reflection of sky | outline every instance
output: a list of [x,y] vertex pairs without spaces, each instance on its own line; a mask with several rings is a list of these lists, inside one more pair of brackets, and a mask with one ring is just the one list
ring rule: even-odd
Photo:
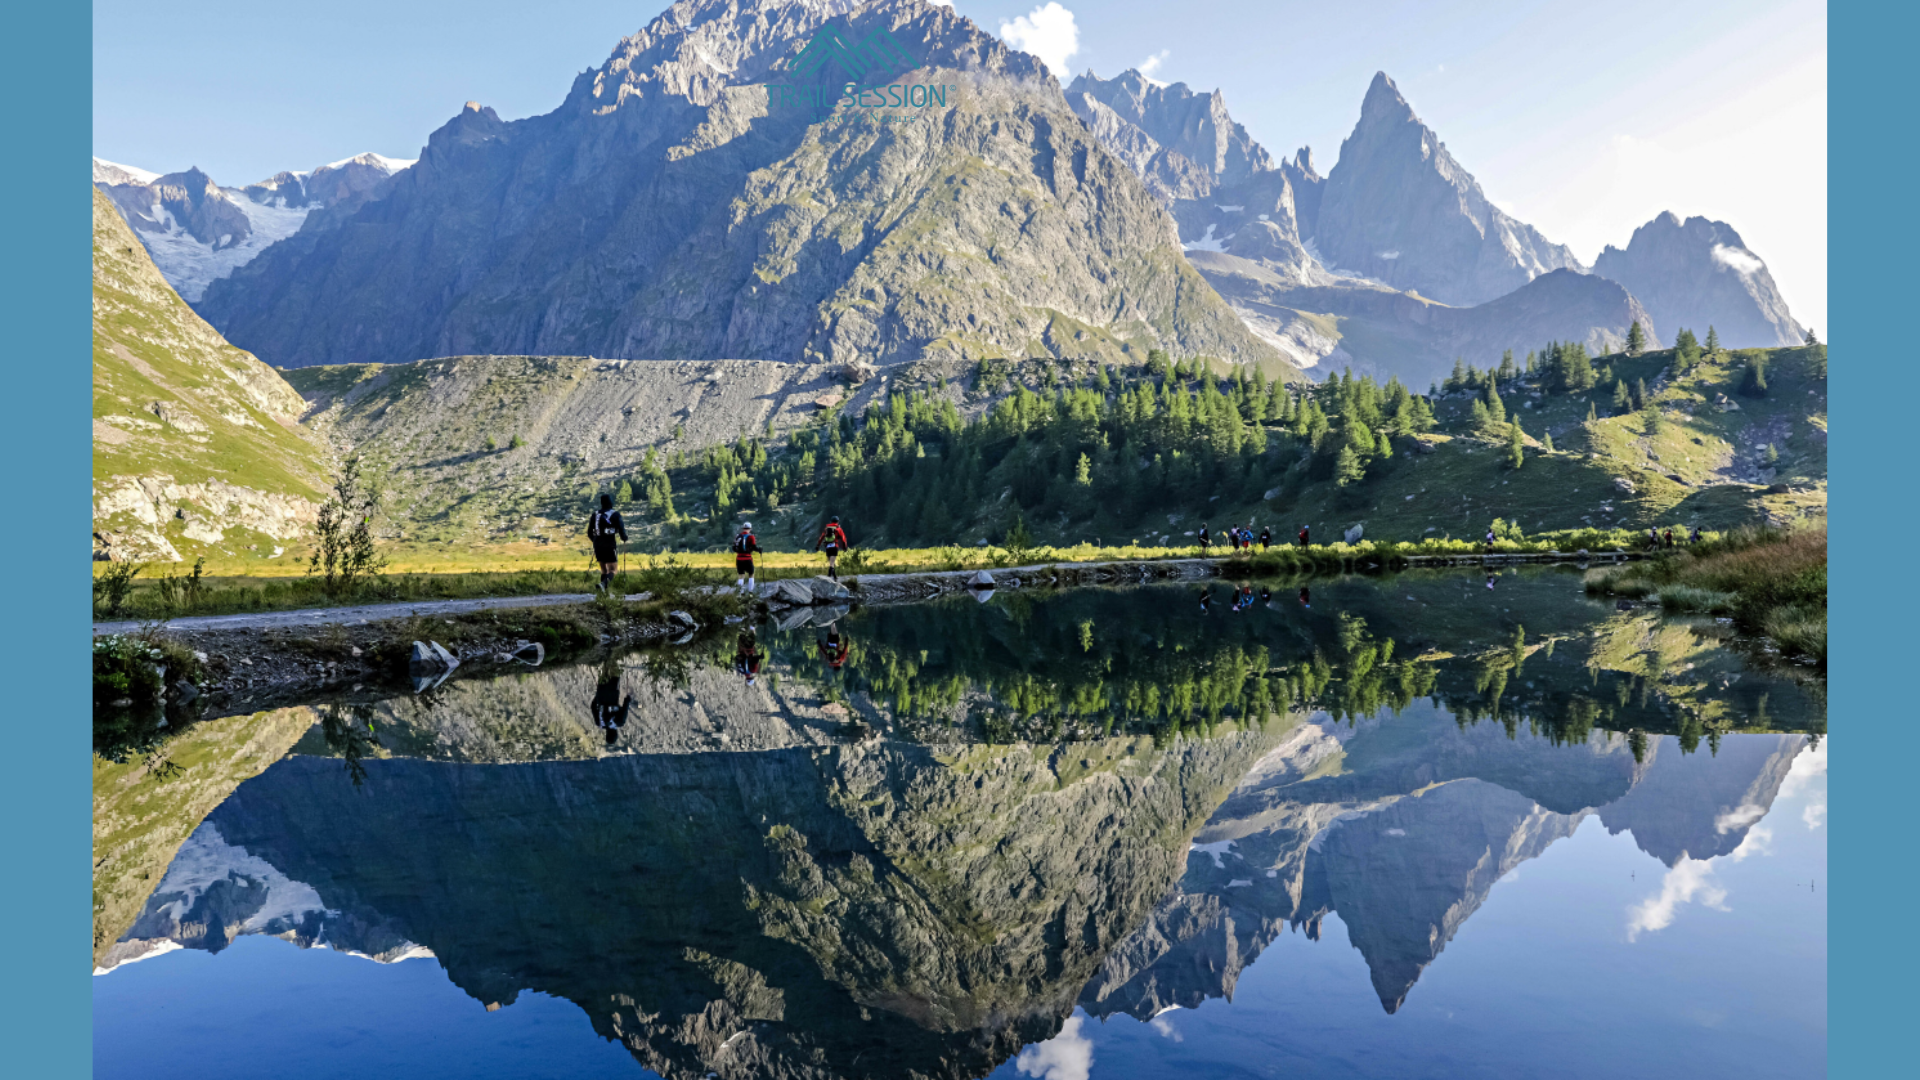
[[[1800,825],[1825,820],[1825,739],[1818,750],[1801,752],[1766,817],[1752,823],[1735,851],[1709,860],[1684,859],[1670,870],[1636,847],[1630,832],[1611,837],[1595,818],[1501,881],[1416,983],[1399,1014],[1387,1016],[1338,915],[1328,915],[1319,942],[1284,931],[1240,977],[1232,1002],[1216,999],[1142,1023],[1122,1014],[1076,1026],[1075,1037],[1091,1040],[1091,1079],[1279,1075],[1327,1077],[1473,1076],[1490,1077],[1809,1077],[1826,1072],[1825,829]],[[1012,1062],[995,1079],[1024,1080]]]

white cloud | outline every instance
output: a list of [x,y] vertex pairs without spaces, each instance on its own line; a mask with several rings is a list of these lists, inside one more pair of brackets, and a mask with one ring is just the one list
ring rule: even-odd
[[1184,1037],[1164,1015],[1157,1015],[1149,1021],[1150,1028],[1163,1037],[1168,1038],[1176,1042],[1184,1042]]
[[1085,1018],[1076,1014],[1068,1019],[1057,1036],[1050,1040],[1029,1046],[1022,1050],[1016,1060],[1017,1071],[1022,1075],[1045,1080],[1088,1080],[1092,1062],[1092,1041],[1080,1033]]
[[1766,808],[1754,803],[1747,802],[1732,810],[1722,812],[1715,817],[1715,829],[1717,834],[1724,835],[1754,824],[1766,815]]
[[1136,68],[1143,77],[1151,84],[1158,87],[1165,87],[1168,83],[1156,77],[1170,53],[1170,49],[1162,49],[1158,53],[1150,55],[1141,61]]
[[954,7],[954,0],[927,0],[932,6],[949,7]]
[[1658,931],[1671,925],[1678,907],[1684,904],[1697,902],[1706,907],[1724,911],[1727,891],[1714,880],[1712,868],[1707,861],[1684,857],[1664,875],[1661,891],[1629,910],[1628,941],[1635,941],[1641,932]]
[[1732,862],[1740,862],[1751,856],[1770,854],[1773,834],[1770,828],[1763,824],[1756,824],[1748,833],[1730,855]]
[[1079,51],[1078,30],[1073,13],[1054,0],[1050,0],[1027,14],[1000,25],[999,34],[1002,39],[1015,48],[1032,54],[1041,60],[1056,78],[1065,79],[1070,75],[1069,59]]
[[1736,248],[1724,245],[1715,245],[1712,251],[1712,257],[1715,262],[1744,275],[1754,273],[1764,268],[1764,264],[1762,260],[1743,248]]

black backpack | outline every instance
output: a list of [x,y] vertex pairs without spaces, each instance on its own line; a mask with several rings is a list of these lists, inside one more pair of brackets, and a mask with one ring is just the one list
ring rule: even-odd
[[753,538],[750,534],[741,534],[734,539],[733,544],[733,550],[736,554],[745,555],[750,553],[750,548]]
[[615,535],[612,522],[613,512],[609,511],[595,511],[590,519],[588,534],[590,539],[600,539]]

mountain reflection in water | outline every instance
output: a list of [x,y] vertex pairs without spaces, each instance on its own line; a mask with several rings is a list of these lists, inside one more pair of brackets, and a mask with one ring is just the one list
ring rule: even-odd
[[[1317,936],[1332,913],[1364,960],[1382,1007],[1395,1012],[1498,880],[1593,817],[1669,866],[1737,851],[1826,723],[1818,687],[1752,672],[1707,634],[1586,603],[1574,577],[1543,573],[1513,576],[1494,598],[1470,575],[1316,582],[1311,610],[1276,585],[1271,606],[1178,586],[1029,594],[865,611],[755,631],[756,679],[742,677],[732,631],[691,654],[631,654],[573,667],[448,682],[425,696],[315,705],[290,753],[240,783],[192,829],[149,896],[99,939],[101,969],[178,947],[219,951],[241,934],[269,934],[385,960],[431,955],[460,989],[492,1008],[531,990],[571,1000],[643,1065],[666,1076],[977,1077],[1060,1031],[1074,1011],[1144,1018],[1225,995],[1281,931]],[[96,833],[118,808],[96,790]]]

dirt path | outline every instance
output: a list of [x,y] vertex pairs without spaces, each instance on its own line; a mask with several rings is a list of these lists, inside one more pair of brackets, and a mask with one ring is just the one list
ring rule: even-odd
[[[172,631],[231,630],[256,630],[318,626],[363,624],[406,617],[459,614],[490,610],[567,605],[591,602],[594,594],[544,594],[530,596],[394,603],[348,607],[320,608],[177,618],[165,624]],[[94,622],[93,631],[95,636],[136,631],[146,624],[136,621]],[[636,594],[626,598],[634,602],[644,598],[646,594]]]
[[[578,593],[415,602],[188,617],[168,621],[166,629],[177,632],[264,630],[340,625],[359,625],[414,616],[443,616],[497,610],[591,603],[594,594]],[[1116,584],[1218,576],[1232,561],[1223,557],[1088,563],[1058,563],[987,570],[996,589],[1051,585]],[[851,599],[856,603],[885,603],[917,600],[968,588],[976,570],[847,575],[858,582]],[[1406,561],[1411,566],[1504,565],[1575,561],[1580,555],[1544,553],[1521,555],[1414,556]],[[92,629],[95,636],[138,631],[144,624],[136,620],[95,622]],[[1592,556],[1596,562],[1640,557],[1639,553],[1608,553]],[[627,595],[627,601],[638,602],[649,594]]]

